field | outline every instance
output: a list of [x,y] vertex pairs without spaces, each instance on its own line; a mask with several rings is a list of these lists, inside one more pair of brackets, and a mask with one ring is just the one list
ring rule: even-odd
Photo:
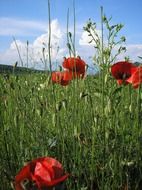
[[50,156],[55,158],[63,164],[64,168],[70,175],[66,183],[68,190],[128,190],[141,190],[142,186],[142,150],[142,130],[141,126],[142,114],[141,104],[142,100],[141,88],[135,90],[130,85],[122,86],[118,86],[115,80],[111,75],[108,67],[104,68],[103,72],[95,76],[88,76],[82,80],[73,80],[70,85],[64,87],[58,84],[53,85],[48,75],[43,73],[38,73],[18,75],[10,74],[4,74],[0,76],[0,145],[1,149],[0,154],[0,190],[8,190],[12,189],[11,183],[17,173],[23,166],[26,162],[35,158],[43,156]]
[[[132,73],[128,72],[128,68],[124,66],[125,73],[118,69],[122,84],[124,85],[118,85],[110,70],[117,57],[127,49],[122,45],[126,40],[124,36],[119,37],[118,33],[123,28],[123,24],[111,24],[111,18],[108,19],[103,12],[103,7],[101,7],[101,18],[99,31],[96,23],[90,19],[83,28],[90,38],[95,50],[92,56],[92,62],[99,68],[99,72],[95,75],[87,75],[85,68],[90,67],[84,62],[84,69],[80,68],[78,69],[74,62],[73,68],[68,68],[63,65],[61,65],[69,71],[61,71],[59,77],[66,73],[73,78],[68,81],[62,81],[65,86],[58,84],[53,84],[52,77],[52,53],[50,7],[50,1],[48,1],[49,26],[48,31],[48,44],[42,49],[43,61],[46,70],[48,65],[49,70],[43,72],[17,67],[17,63],[12,67],[1,65],[1,68],[6,70],[0,74],[0,190],[10,190],[14,189],[13,184],[15,177],[19,171],[27,162],[37,158],[46,156],[55,158],[62,163],[65,172],[69,173],[69,177],[66,182],[65,190],[142,190],[142,110],[142,94],[141,90],[142,76],[142,69],[141,65],[134,69],[133,74],[135,80],[130,82],[135,85],[126,84]],[[68,51],[70,59],[74,57],[78,60],[78,65],[82,61],[80,57],[77,57],[75,44],[76,40],[75,35],[76,31],[75,4],[74,7],[74,21],[73,34],[69,30],[69,9],[67,16],[67,42],[66,47]],[[38,190],[32,186],[32,188],[22,188],[25,190]],[[28,40],[27,43],[27,63],[29,63],[28,50]],[[128,62],[130,57],[125,57],[123,61]],[[22,63],[20,52],[17,45],[17,50]],[[57,83],[61,82],[58,77]],[[41,189],[49,189],[44,187]],[[68,59],[64,58],[64,61]],[[64,190],[59,188],[58,190]],[[57,190],[57,188],[52,189]]]

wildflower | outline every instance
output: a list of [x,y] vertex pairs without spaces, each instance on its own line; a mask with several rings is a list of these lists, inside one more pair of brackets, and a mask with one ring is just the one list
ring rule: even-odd
[[85,74],[85,70],[86,64],[79,56],[76,58],[74,57],[64,58],[63,64],[62,64],[64,68],[68,69],[69,71],[73,72],[73,74],[74,78],[79,77],[83,78]]
[[138,88],[142,82],[142,66],[139,67],[138,66],[136,70],[131,77],[127,80],[130,84],[131,83],[134,88]]
[[57,83],[63,85],[61,86],[65,86],[68,85],[71,81],[73,77],[72,72],[68,71],[64,71],[60,72],[58,71],[54,71],[56,72],[52,72],[52,77],[51,75],[52,81],[53,83]]
[[133,74],[137,69],[137,67],[133,64],[129,62],[125,61],[120,61],[122,62],[118,62],[112,65],[111,67],[111,71],[112,75],[117,81],[117,82],[119,85],[124,84],[128,84],[129,82],[129,80],[128,80]]
[[55,158],[47,157],[42,157],[33,160],[23,167],[16,176],[14,182],[15,190],[44,190],[48,189],[52,190],[53,188],[58,189],[61,184],[68,178],[68,174],[64,174],[64,172],[61,163],[54,159]]

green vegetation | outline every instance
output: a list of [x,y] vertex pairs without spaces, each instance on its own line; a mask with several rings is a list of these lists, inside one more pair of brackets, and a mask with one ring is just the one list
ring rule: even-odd
[[[0,145],[1,149],[0,154],[0,169],[1,189],[11,189],[10,182],[24,164],[27,161],[40,156],[51,156],[56,158],[61,161],[64,167],[71,175],[67,183],[68,189],[75,189],[79,190],[88,189],[114,189],[140,189],[142,181],[142,164],[141,160],[142,154],[141,150],[142,142],[142,138],[141,117],[142,113],[141,106],[142,98],[140,89],[135,91],[131,86],[118,87],[116,83],[109,73],[104,73],[104,81],[102,81],[101,75],[97,77],[88,77],[84,80],[78,81],[73,81],[69,86],[65,87],[57,85],[52,85],[46,74],[36,74],[15,76],[15,75],[0,76],[0,119]],[[101,87],[103,82],[104,84],[103,93]]]
[[25,74],[28,73],[26,74],[31,73],[43,73],[45,72],[41,70],[37,70],[24,67],[19,67],[15,66],[17,67],[10,65],[4,65],[0,64],[0,73],[3,73],[8,74],[6,73],[11,74],[9,73],[13,74],[11,73],[16,74]]

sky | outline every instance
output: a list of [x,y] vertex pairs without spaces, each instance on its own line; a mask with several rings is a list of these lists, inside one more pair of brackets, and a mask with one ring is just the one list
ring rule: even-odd
[[[14,64],[17,60],[20,66],[21,65],[17,47],[18,47],[24,66],[39,68],[44,69],[43,48],[47,49],[48,39],[48,0],[0,0],[0,64]],[[100,31],[100,9],[101,5],[107,18],[112,17],[111,23],[114,24],[122,23],[124,26],[120,33],[120,36],[125,36],[126,40],[125,45],[128,51],[117,58],[123,60],[125,56],[129,56],[132,61],[142,61],[137,57],[142,55],[142,26],[141,22],[142,18],[142,13],[141,9],[142,5],[142,0],[136,0],[134,1],[126,0],[75,0],[75,11],[76,19],[75,23],[76,29],[76,51],[84,60],[90,64],[94,64],[92,58],[95,54],[95,50],[93,46],[88,44],[89,36],[84,32],[83,28],[90,17],[98,25],[98,34]],[[56,69],[61,62],[64,56],[68,56],[67,40],[66,36],[67,30],[67,12],[69,8],[69,31],[73,33],[74,18],[73,15],[73,0],[50,0],[51,18],[51,41],[52,47],[51,54],[53,63]],[[28,53],[28,62],[27,59],[27,51]],[[27,41],[28,43],[28,49],[27,46]]]

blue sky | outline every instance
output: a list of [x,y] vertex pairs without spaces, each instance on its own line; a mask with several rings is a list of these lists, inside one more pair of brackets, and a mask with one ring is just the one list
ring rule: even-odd
[[[9,48],[14,46],[12,36],[14,36],[18,40],[19,44],[24,45],[27,39],[31,44],[37,43],[36,39],[46,33],[48,29],[48,1],[46,0],[0,0],[0,58],[0,63],[4,63],[4,59],[6,63],[10,63],[10,52]],[[142,26],[141,22],[142,18],[142,13],[141,9],[142,5],[142,0],[129,1],[131,0],[121,0],[117,1],[111,0],[75,0],[76,12],[76,26],[77,36],[76,40],[77,46],[80,51],[84,56],[84,52],[90,51],[90,47],[86,46],[79,46],[79,40],[83,32],[82,29],[88,19],[90,18],[99,24],[100,20],[100,7],[103,6],[105,15],[108,17],[112,16],[112,23],[116,24],[121,23],[125,25],[121,32],[122,35],[125,35],[127,42],[128,49],[131,57],[135,59],[137,55],[142,56]],[[59,25],[53,27],[55,30],[60,29],[60,32],[58,32],[58,37],[65,39],[61,43],[65,50],[65,45],[66,21],[68,7],[70,10],[70,31],[73,27],[73,0],[51,0],[51,20],[56,20],[55,25]],[[86,53],[86,57],[90,55]],[[93,54],[93,47],[91,47]],[[15,58],[15,60],[19,58]],[[14,61],[14,59],[11,60]]]

